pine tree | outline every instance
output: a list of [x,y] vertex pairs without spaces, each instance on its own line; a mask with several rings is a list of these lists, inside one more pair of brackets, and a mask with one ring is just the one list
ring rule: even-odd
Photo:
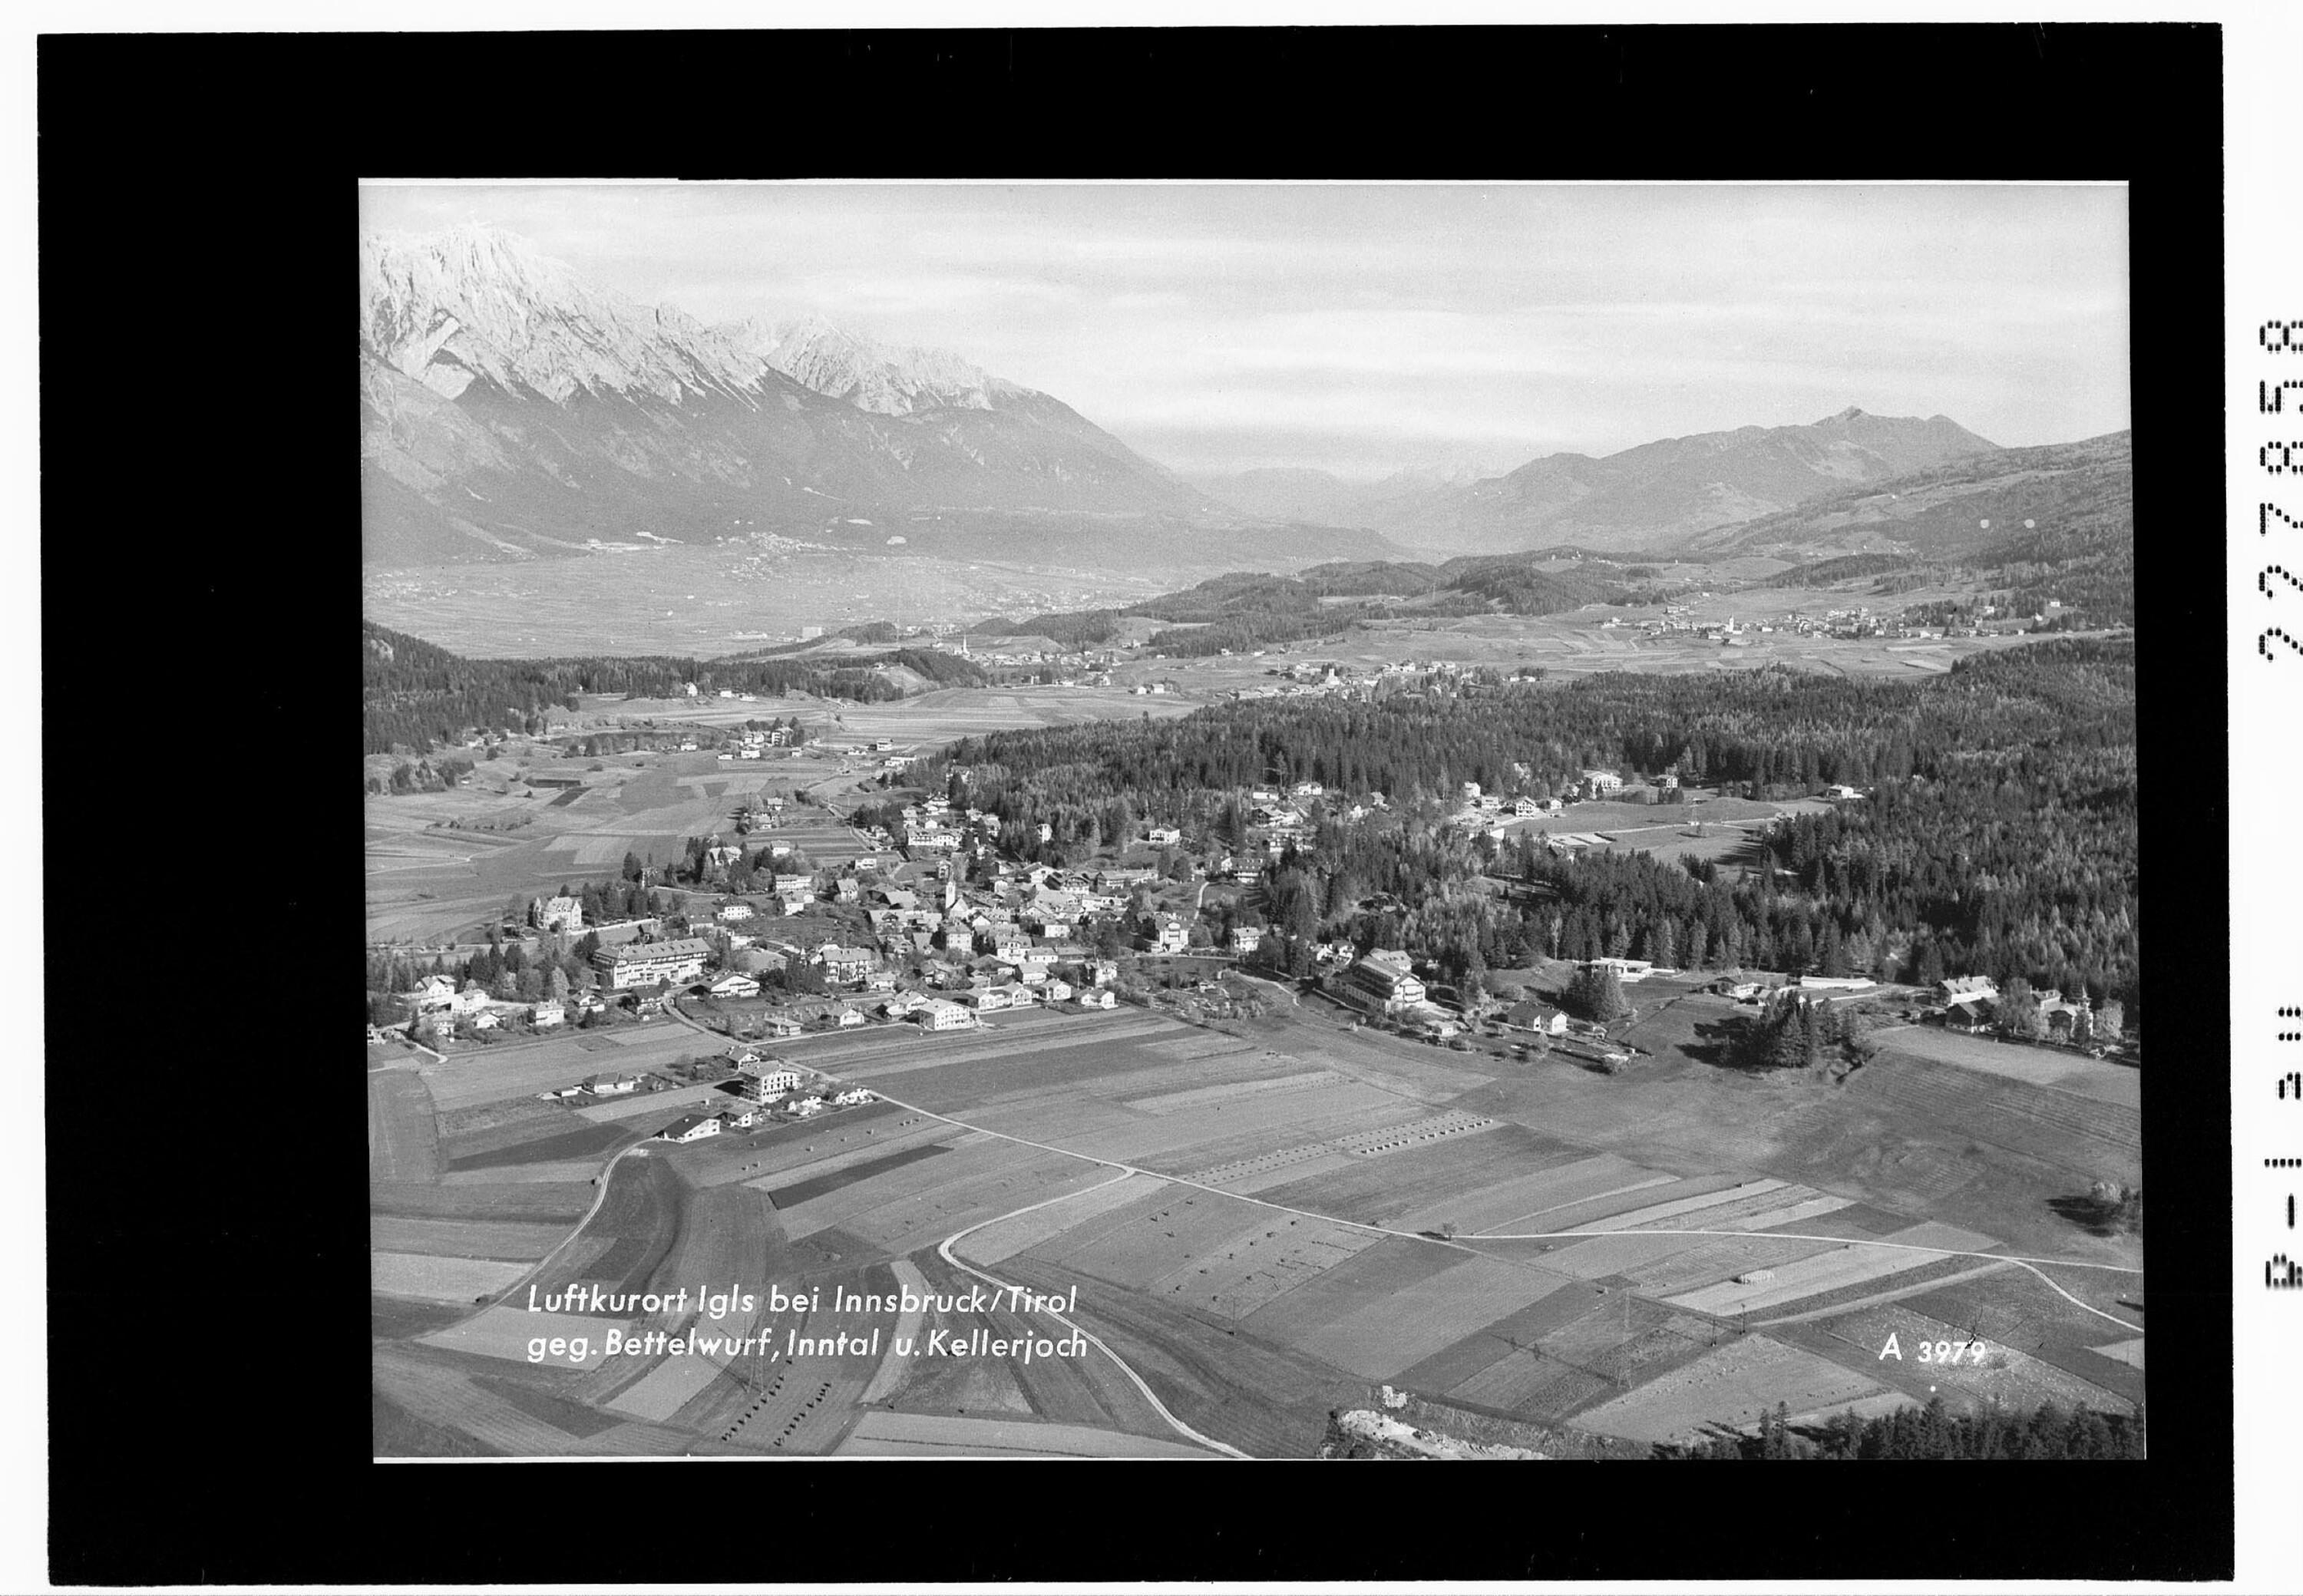
[[1581,1017],[1601,1024],[1621,1018],[1630,1009],[1615,972],[1607,967],[1587,965],[1572,981],[1563,995],[1564,1005]]

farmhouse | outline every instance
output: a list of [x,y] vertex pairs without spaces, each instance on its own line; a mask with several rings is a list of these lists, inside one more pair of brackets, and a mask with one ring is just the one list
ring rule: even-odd
[[639,1077],[632,1075],[617,1075],[595,1074],[583,1083],[584,1089],[598,1096],[628,1094],[637,1090],[639,1084]]
[[612,991],[666,982],[682,984],[700,979],[709,948],[701,939],[679,939],[660,942],[626,944],[597,950],[593,961]]
[[724,1127],[730,1128],[747,1128],[758,1123],[762,1117],[761,1110],[755,1106],[746,1105],[722,1110],[717,1117]]
[[690,1115],[675,1121],[658,1133],[659,1139],[681,1144],[692,1143],[721,1133],[721,1124],[718,1119]]
[[1552,1006],[1533,1001],[1526,1001],[1513,1006],[1506,1013],[1506,1020],[1512,1026],[1548,1036],[1562,1036],[1567,1033],[1567,1017],[1565,1012]]
[[1944,1001],[1954,1003],[1977,999],[1995,1001],[1999,994],[1995,982],[1987,976],[1971,975],[1947,979],[1940,983],[1937,991]]
[[1656,967],[1649,961],[1618,958],[1600,958],[1587,961],[1583,967],[1590,970],[1602,970],[1613,973],[1620,982],[1628,983],[1639,982],[1656,973]]

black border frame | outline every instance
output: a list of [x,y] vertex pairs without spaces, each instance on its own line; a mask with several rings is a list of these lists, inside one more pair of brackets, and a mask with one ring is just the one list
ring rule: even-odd
[[[2205,1064],[2146,1083],[2155,1337],[2151,1461],[1966,1479],[1889,1468],[1702,1477],[1643,1500],[1612,1477],[1548,1468],[1515,1491],[1392,1471],[1368,1486],[1288,1477],[1333,1500],[1277,1513],[1292,1494],[1147,1463],[1017,1475],[958,1463],[883,1474],[805,1463],[765,1478],[618,1463],[551,1468],[372,1463],[357,1331],[282,1332],[286,1313],[359,1297],[367,1276],[355,1099],[303,1003],[350,964],[327,953],[352,907],[322,750],[357,560],[345,439],[321,425],[357,176],[485,175],[2114,180],[2131,183],[2132,384],[2139,525],[2223,526],[2222,29],[2213,24],[1985,25],[58,36],[39,41],[44,595],[47,607],[48,1140],[51,1578],[69,1583],[1627,1578],[2229,1578],[2232,1566],[2228,978],[2224,813],[2188,773],[2226,770],[2220,585],[2170,532],[2138,540],[2146,703],[2182,707],[2144,753],[2188,794],[2189,824],[2152,851],[2183,862],[2184,1054]],[[126,719],[204,756],[160,787],[167,828],[134,844],[125,882],[88,846],[110,823],[62,775]],[[112,950],[140,974],[111,1034],[112,1000],[89,998],[74,883],[110,882],[133,897],[155,882],[202,919]],[[169,1107],[124,1143],[156,1154],[138,1187],[115,1153],[81,1153],[104,1063]],[[244,1032],[231,991],[249,974],[283,1001]],[[151,1005],[172,1021],[157,1046],[136,1040]]]

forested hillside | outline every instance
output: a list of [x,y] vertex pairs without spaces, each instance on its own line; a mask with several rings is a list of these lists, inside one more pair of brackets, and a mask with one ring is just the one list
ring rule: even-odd
[[364,754],[389,753],[396,747],[420,754],[476,729],[539,732],[552,706],[572,710],[578,694],[678,695],[691,681],[704,693],[729,690],[771,694],[794,690],[822,697],[871,703],[905,697],[907,688],[886,673],[891,668],[908,670],[939,685],[980,685],[986,680],[979,667],[953,654],[905,648],[871,655],[807,661],[741,656],[706,661],[663,656],[589,656],[536,660],[469,660],[414,637],[363,621]]

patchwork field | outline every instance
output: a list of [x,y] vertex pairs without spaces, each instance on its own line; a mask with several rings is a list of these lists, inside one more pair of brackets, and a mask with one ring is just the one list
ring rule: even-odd
[[[433,1374],[378,1373],[378,1397],[432,1445],[662,1448],[685,1436],[700,1450],[873,1456],[1202,1456],[1145,1402],[1116,1356],[1190,1426],[1255,1456],[1310,1456],[1333,1406],[1366,1405],[1382,1382],[1469,1409],[1646,1443],[1747,1423],[1783,1401],[1801,1415],[1911,1400],[1926,1388],[1849,1351],[1880,1326],[1996,1317],[2007,1357],[1975,1392],[2116,1404],[2141,1390],[2140,1339],[1990,1261],[2005,1244],[1978,1207],[2006,1212],[2039,1252],[2064,1175],[2119,1144],[2123,1107],[2103,1092],[1892,1051],[1838,1089],[1743,1078],[1672,1051],[1726,1009],[1711,998],[1666,999],[1647,1022],[1662,1050],[1626,1077],[1438,1051],[1326,1022],[1309,1003],[1244,1026],[1209,1030],[1131,1008],[1092,1018],[1018,1013],[977,1033],[804,1037],[794,1059],[873,1085],[883,1100],[802,1122],[627,1153],[601,1192],[593,1180],[653,1116],[519,1102],[603,1066],[568,1038],[370,1074],[379,1344],[521,1392],[474,1390],[474,1423],[458,1424]],[[1044,1361],[896,1357],[884,1338],[969,1331],[1064,1333],[1033,1311],[805,1312],[763,1329],[884,1338],[877,1351],[527,1365],[536,1315],[474,1303],[486,1293],[714,1283],[964,1292],[985,1283],[937,1254],[942,1243],[967,1270],[1077,1301],[1073,1316],[1109,1349]],[[702,1050],[686,1032],[633,1035],[618,1068]],[[2074,1230],[2068,1256],[2118,1254]],[[645,1106],[676,1114],[696,1093],[682,1088]],[[2043,1219],[2007,1198],[2026,1179]]]

